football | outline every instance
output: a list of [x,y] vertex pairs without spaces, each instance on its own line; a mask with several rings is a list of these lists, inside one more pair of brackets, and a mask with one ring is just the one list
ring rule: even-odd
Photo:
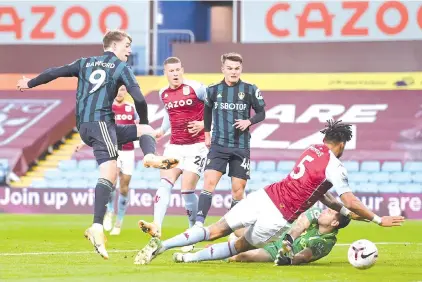
[[359,269],[367,269],[373,266],[377,260],[378,256],[378,251],[376,245],[370,241],[365,239],[361,239],[352,243],[349,248],[348,253],[348,259],[351,265]]

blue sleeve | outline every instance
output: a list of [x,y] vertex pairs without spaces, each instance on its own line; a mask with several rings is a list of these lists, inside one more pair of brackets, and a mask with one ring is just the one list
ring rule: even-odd
[[48,83],[60,77],[77,77],[79,74],[80,67],[80,63],[81,59],[79,59],[70,64],[59,67],[56,67],[50,68],[46,70],[42,73],[28,82],[28,87],[31,88],[44,84]]
[[207,96],[207,90],[206,85],[205,87],[202,83],[201,85],[196,91],[197,96],[199,100],[204,101],[206,100]]

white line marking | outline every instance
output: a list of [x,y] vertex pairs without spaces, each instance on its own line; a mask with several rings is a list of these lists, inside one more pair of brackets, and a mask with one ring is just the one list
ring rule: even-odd
[[[84,254],[96,254],[98,253],[94,250],[90,251],[79,251],[45,252],[38,252],[16,253],[0,253],[0,257],[3,256],[32,256],[53,255],[63,255]],[[410,245],[422,245],[422,243],[406,242],[374,242],[374,244],[379,245],[405,245],[403,244]],[[137,252],[141,249],[133,249],[131,250],[111,250],[107,252],[109,253],[116,253]],[[341,244],[336,244],[335,246],[343,247],[348,246],[352,243],[343,243]],[[203,248],[196,248],[193,250],[201,250],[205,248]],[[181,250],[179,249],[173,249],[176,250]]]

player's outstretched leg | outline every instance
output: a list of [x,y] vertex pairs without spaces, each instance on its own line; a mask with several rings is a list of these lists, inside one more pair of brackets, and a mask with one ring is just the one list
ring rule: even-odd
[[136,264],[147,264],[151,262],[154,258],[169,249],[190,245],[203,241],[214,240],[226,236],[232,232],[232,231],[224,219],[208,227],[201,227],[195,226],[189,229],[185,232],[178,235],[162,242],[157,238],[152,238],[148,245],[141,250],[137,255],[134,262]]
[[165,170],[173,168],[177,166],[179,162],[179,160],[172,158],[161,156],[160,156],[153,154],[147,154],[149,155],[145,155],[143,160],[144,164],[145,167],[149,168],[149,167],[161,169],[165,169]]
[[112,191],[110,195],[110,199],[107,205],[107,210],[106,214],[104,218],[103,226],[105,231],[109,231],[112,229],[113,225],[112,223],[114,214],[114,210],[116,195],[117,192],[115,191],[116,190]]
[[173,260],[176,262],[186,262],[184,263],[216,260],[220,260],[229,258],[234,256],[238,254],[255,248],[243,236],[237,240],[215,244],[208,247],[200,251],[193,253],[175,253],[173,256]]
[[142,220],[141,219],[138,223],[140,229],[144,232],[149,234],[153,237],[161,237],[161,228],[169,203],[170,203],[171,191],[173,187],[173,183],[168,179],[163,177],[160,181],[160,185],[158,189],[154,198],[154,219],[152,223]]
[[143,125],[137,124],[137,136],[139,137],[139,141],[140,147],[144,153],[144,157],[143,161],[145,167],[149,167],[167,170],[176,167],[179,162],[179,160],[172,158],[167,157],[159,156],[155,154],[156,150],[156,140],[152,135],[154,131],[149,125]]

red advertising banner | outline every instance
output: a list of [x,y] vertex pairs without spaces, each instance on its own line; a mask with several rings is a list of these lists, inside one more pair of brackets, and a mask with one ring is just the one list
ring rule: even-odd
[[[94,206],[94,189],[40,189],[32,188],[16,189],[5,187],[0,187],[0,213],[37,214],[41,213],[48,214],[89,214],[93,212]],[[408,219],[422,219],[422,195],[413,193],[392,193],[372,194],[356,193],[357,197],[369,208],[381,216],[386,215],[396,215],[400,214],[404,216]],[[130,189],[128,214],[152,214],[153,210],[155,190],[139,189]],[[209,214],[220,216],[224,215],[230,207],[231,201],[231,191],[216,191],[213,197],[211,209]],[[172,215],[180,215],[185,214],[184,204],[183,199],[180,193],[174,191],[171,197],[170,203],[167,214]]]

